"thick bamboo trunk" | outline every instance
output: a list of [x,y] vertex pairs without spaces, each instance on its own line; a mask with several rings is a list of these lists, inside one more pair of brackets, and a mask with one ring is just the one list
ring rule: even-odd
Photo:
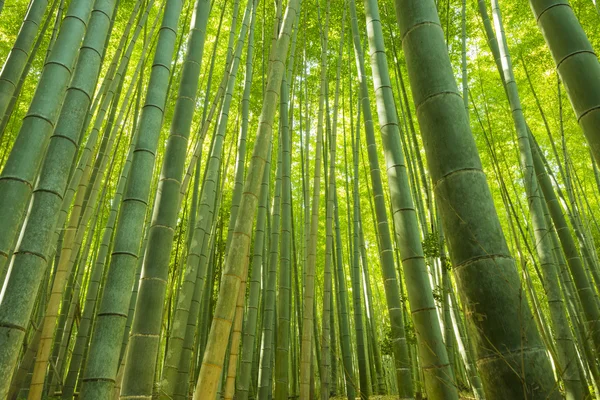
[[[504,238],[465,112],[464,104],[456,86],[436,8],[433,0],[396,0],[396,11],[415,104],[427,155],[429,170],[435,189],[436,197],[453,264],[459,292],[465,305],[477,355],[478,365],[487,398],[491,400],[522,397],[557,398],[549,361],[539,335],[531,320],[531,313],[522,295],[518,274]],[[501,270],[502,279],[497,279]]]

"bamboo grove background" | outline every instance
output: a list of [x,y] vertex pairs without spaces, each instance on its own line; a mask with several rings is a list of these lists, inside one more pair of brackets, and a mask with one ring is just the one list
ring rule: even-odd
[[9,0],[0,0],[0,283],[0,398],[163,399],[272,399],[388,396],[404,399],[600,399],[600,263],[597,250],[600,242],[600,64],[593,50],[600,47],[600,6],[593,0],[392,0]]

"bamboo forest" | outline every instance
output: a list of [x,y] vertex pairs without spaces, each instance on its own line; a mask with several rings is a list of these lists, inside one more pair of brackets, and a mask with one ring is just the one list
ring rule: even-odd
[[421,400],[600,400],[600,61],[600,0],[0,0],[0,399],[161,400]]

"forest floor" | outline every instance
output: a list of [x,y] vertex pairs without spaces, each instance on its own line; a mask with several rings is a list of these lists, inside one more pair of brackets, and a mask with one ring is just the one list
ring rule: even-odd
[[[395,395],[371,395],[373,396],[369,396],[369,400],[397,400],[399,396]],[[459,399],[462,400],[474,400],[474,397],[469,393],[460,393],[459,395]],[[347,398],[343,396],[338,396],[330,398],[330,400],[347,400]],[[359,398],[356,399],[359,400]]]

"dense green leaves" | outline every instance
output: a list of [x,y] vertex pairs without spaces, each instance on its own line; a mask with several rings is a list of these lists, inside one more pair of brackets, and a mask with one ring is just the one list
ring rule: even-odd
[[0,393],[9,398],[177,398],[299,398],[385,394],[406,398],[597,398],[599,373],[600,175],[596,164],[599,65],[594,52],[600,44],[600,12],[591,0],[484,0],[246,1],[213,0],[117,1],[13,0],[0,10],[0,285],[0,374]]

